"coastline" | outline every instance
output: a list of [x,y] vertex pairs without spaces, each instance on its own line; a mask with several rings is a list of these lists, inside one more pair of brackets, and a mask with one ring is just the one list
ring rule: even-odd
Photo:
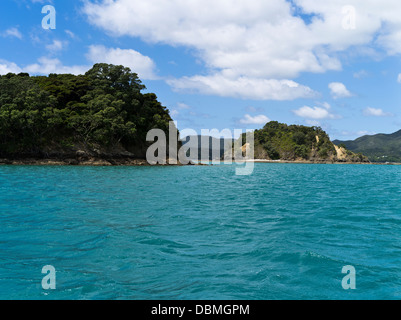
[[41,159],[35,158],[17,158],[13,159],[5,158],[0,158],[0,165],[13,165],[18,166],[18,165],[53,166],[124,166],[122,165],[130,166],[128,165],[137,166],[144,166],[149,165],[146,160],[138,159],[133,159],[125,158],[127,159],[117,158],[110,159],[98,158],[79,159],[69,158],[62,159],[60,158],[45,158]]
[[13,166],[93,166],[97,167],[106,166],[110,167],[117,166],[157,166],[161,167],[178,166],[203,166],[211,164],[198,163],[190,159],[188,164],[183,164],[179,162],[175,164],[169,164],[169,158],[166,164],[151,164],[146,159],[129,156],[120,155],[86,156],[77,157],[69,156],[61,157],[63,156],[45,157],[33,157],[25,156],[10,158],[0,157],[0,166],[4,166],[8,165]]
[[[45,158],[41,159],[35,158],[18,158],[14,159],[0,158],[0,166],[8,165],[15,166],[22,166],[26,165],[31,166],[99,166],[97,167],[104,166],[155,166],[148,163],[145,159],[125,158],[100,158],[92,157],[94,158],[81,159],[67,158],[63,159],[59,158]],[[168,164],[163,165],[158,163],[156,166],[183,166],[183,164]],[[190,165],[195,165],[197,164],[191,163]]]
[[[92,157],[80,159],[81,158],[28,158],[0,158],[0,166],[8,165],[15,166],[22,166],[26,165],[31,166],[105,166],[155,166],[149,163],[144,159],[139,159],[127,157],[112,157],[110,158]],[[236,161],[236,163],[240,163],[251,162],[255,163],[280,164],[344,164],[377,165],[401,165],[401,163],[386,163],[364,162],[327,161],[309,160],[277,160],[255,159],[247,159],[249,160]],[[220,163],[220,164],[224,164],[224,160],[214,160],[214,162],[210,160],[190,160],[189,166],[207,166]],[[157,164],[156,166],[187,166],[180,163],[176,164],[168,164]]]
[[244,162],[265,163],[280,163],[301,164],[351,164],[372,165],[401,165],[401,163],[384,163],[364,162],[359,162],[339,161],[328,161],[302,160],[295,160],[291,161],[287,160],[269,160],[259,159],[255,159],[253,160],[245,160]]

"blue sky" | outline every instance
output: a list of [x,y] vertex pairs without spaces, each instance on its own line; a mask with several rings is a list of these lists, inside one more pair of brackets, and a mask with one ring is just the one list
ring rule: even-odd
[[[97,62],[124,64],[139,74],[148,91],[155,92],[163,104],[169,108],[180,129],[191,128],[199,132],[203,129],[260,129],[269,119],[291,124],[318,125],[323,127],[333,139],[353,139],[365,134],[391,133],[401,129],[400,107],[401,97],[401,19],[396,13],[401,11],[401,5],[391,0],[380,1],[344,0],[321,1],[303,0],[253,0],[190,1],[132,0],[83,1],[39,0],[2,0],[0,4],[0,74],[26,72],[32,75],[55,73],[83,73]],[[52,5],[56,10],[56,29],[42,29],[42,7]]]

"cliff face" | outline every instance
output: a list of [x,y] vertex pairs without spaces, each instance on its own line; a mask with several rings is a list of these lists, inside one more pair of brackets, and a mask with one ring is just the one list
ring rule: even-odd
[[[369,162],[368,158],[360,154],[356,154],[342,147],[338,147],[331,142],[329,136],[320,127],[311,127],[292,125],[290,126],[276,122],[270,122],[265,125],[263,129],[255,131],[254,136],[255,145],[254,154],[254,159],[267,160],[300,161],[321,162],[350,162],[354,163]],[[241,138],[244,145],[246,141],[246,136],[244,135]]]

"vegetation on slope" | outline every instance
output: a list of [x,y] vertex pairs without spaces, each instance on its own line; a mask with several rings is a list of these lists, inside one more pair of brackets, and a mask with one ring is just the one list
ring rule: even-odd
[[[326,132],[319,127],[310,127],[298,125],[288,125],[273,121],[266,124],[263,129],[255,130],[255,159],[286,160],[290,161],[299,160],[324,161],[360,162],[364,162],[368,159],[361,154],[355,154],[346,150],[342,150],[344,155],[340,157],[339,152],[341,148],[337,148],[331,141]],[[244,145],[246,136],[244,134],[242,137]]]
[[364,136],[357,139],[353,141],[342,141],[336,140],[335,143],[342,144],[354,152],[360,152],[364,154],[373,162],[401,162],[401,130],[392,134],[380,134],[369,136]]
[[105,64],[97,64],[84,75],[54,74],[32,77],[25,73],[0,76],[0,156],[6,157],[19,156],[28,156],[41,157],[57,154],[73,153],[78,150],[90,154],[99,154],[103,152],[119,153],[128,151],[139,158],[144,158],[147,146],[146,135],[151,128],[158,128],[168,132],[168,126],[171,118],[167,109],[158,102],[155,93],[140,93],[144,88],[136,73],[125,67]]

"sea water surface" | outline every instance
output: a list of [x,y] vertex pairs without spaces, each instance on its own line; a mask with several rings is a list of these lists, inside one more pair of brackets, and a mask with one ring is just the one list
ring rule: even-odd
[[[300,299],[401,299],[401,166],[277,164],[257,164],[251,176],[235,176],[235,165],[169,167],[74,167],[0,166],[0,299]],[[45,291],[42,287],[42,267],[51,264],[56,270],[56,290]],[[356,270],[356,290],[344,290],[342,286],[342,267],[352,265]]]

